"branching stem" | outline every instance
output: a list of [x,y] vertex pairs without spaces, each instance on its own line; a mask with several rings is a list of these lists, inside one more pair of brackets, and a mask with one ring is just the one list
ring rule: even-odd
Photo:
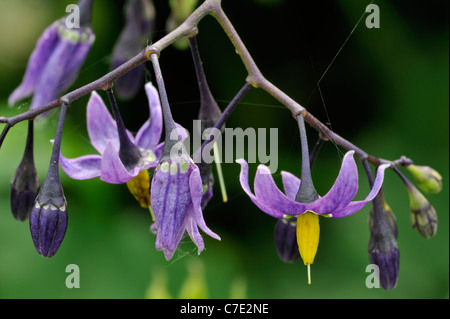
[[0,117],[0,123],[6,124],[0,137],[0,146],[10,128],[21,121],[33,119],[39,115],[64,104],[71,105],[73,101],[96,90],[107,90],[116,79],[145,62],[151,60],[151,56],[155,54],[159,56],[164,49],[179,39],[185,37],[192,37],[198,33],[197,25],[205,16],[212,15],[219,23],[234,46],[242,61],[248,73],[246,81],[249,85],[265,90],[289,110],[295,119],[301,113],[306,121],[322,136],[348,150],[353,150],[361,161],[366,159],[376,166],[388,162],[392,167],[399,166],[405,163],[401,159],[393,162],[374,157],[368,154],[360,148],[335,133],[311,114],[302,106],[265,78],[258,68],[255,62],[230,21],[221,7],[221,0],[205,0],[181,25],[161,39],[146,48],[130,60],[98,79],[68,93],[62,97],[44,105],[11,117]]

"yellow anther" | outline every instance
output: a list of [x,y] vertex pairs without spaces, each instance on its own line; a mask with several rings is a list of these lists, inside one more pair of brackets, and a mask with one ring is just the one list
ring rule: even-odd
[[150,207],[150,182],[149,175],[147,170],[143,170],[136,176],[132,179],[126,183],[129,190],[134,197],[139,203],[141,207],[146,208]]
[[311,284],[310,264],[313,264],[315,256],[317,251],[319,240],[320,231],[319,220],[319,216],[313,212],[307,211],[297,217],[297,241],[301,257],[305,265],[307,265],[308,275],[308,284]]

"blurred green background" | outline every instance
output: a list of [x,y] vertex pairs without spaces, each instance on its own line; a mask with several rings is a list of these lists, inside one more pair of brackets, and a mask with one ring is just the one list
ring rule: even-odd
[[[204,235],[206,250],[199,257],[194,245],[186,238],[170,262],[154,248],[155,237],[149,230],[151,219],[148,211],[139,207],[124,185],[109,185],[98,180],[74,181],[61,174],[68,205],[69,223],[66,236],[57,254],[50,260],[37,255],[31,239],[28,222],[15,221],[9,209],[9,182],[22,156],[26,135],[26,123],[17,124],[9,133],[0,152],[0,298],[145,298],[158,292],[161,296],[184,297],[186,279],[201,284],[199,296],[216,298],[448,298],[449,269],[448,132],[448,56],[448,0],[415,3],[400,1],[377,1],[381,14],[381,29],[367,29],[364,17],[344,46],[345,41],[364,12],[369,1],[222,0],[224,9],[264,75],[272,82],[338,133],[375,156],[393,160],[406,155],[418,164],[432,166],[443,175],[444,187],[440,194],[427,196],[440,217],[437,235],[431,239],[424,239],[409,225],[409,200],[402,183],[393,172],[387,172],[384,187],[386,197],[397,218],[399,231],[400,271],[397,288],[389,291],[366,288],[369,205],[357,214],[338,220],[321,219],[321,236],[318,252],[312,270],[312,285],[307,285],[306,268],[302,263],[284,264],[277,257],[273,239],[274,219],[258,210],[239,187],[239,164],[223,164],[229,202],[222,203],[217,183],[214,196],[204,212],[207,225],[223,238],[221,243]],[[7,97],[21,81],[29,55],[42,31],[51,23],[63,15],[70,1],[30,0],[0,0],[0,116],[12,116],[28,109],[29,100],[12,108],[7,107]],[[278,128],[278,169],[274,177],[279,182],[281,169],[300,175],[300,152],[297,126],[289,112],[265,92],[255,89],[246,96],[227,123],[228,127]],[[224,33],[212,17],[206,17],[199,25],[198,42],[211,90],[223,109],[245,82],[246,71]],[[169,47],[161,54],[161,63],[175,120],[190,129],[198,111],[198,91],[190,53]],[[93,22],[96,41],[72,89],[94,80],[109,71],[110,52],[123,25],[122,1],[95,0]],[[70,107],[64,130],[62,150],[68,158],[93,153],[86,133],[85,108],[88,97],[82,97]],[[312,173],[319,194],[325,194],[336,178],[344,150],[328,142],[322,149]],[[36,122],[35,159],[42,182],[46,175],[58,114],[54,111],[47,119]],[[120,101],[124,120],[129,129],[136,132],[147,115],[146,95],[141,91],[135,101]],[[157,25],[152,42],[166,35],[165,24],[169,11],[167,1],[156,1]],[[65,283],[68,264],[77,264],[80,269],[80,289],[67,289]],[[361,165],[359,200],[369,190]],[[251,186],[257,164],[250,165]],[[318,88],[317,82],[335,57]],[[310,144],[315,142],[316,134],[310,130]]]

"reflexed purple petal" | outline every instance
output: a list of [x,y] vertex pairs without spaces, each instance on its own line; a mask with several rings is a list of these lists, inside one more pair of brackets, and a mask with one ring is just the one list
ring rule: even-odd
[[145,122],[144,124],[138,132],[136,136],[136,144],[140,147],[146,149],[154,149],[157,145],[160,140],[163,126],[162,117],[162,112],[158,93],[155,87],[149,82],[145,86],[146,91],[149,104],[150,116],[150,120]]
[[353,157],[354,151],[350,151],[345,154],[339,174],[334,184],[327,194],[310,204],[310,210],[322,215],[327,214],[332,214],[345,208],[354,198],[358,189],[358,171]]
[[204,247],[204,242],[202,237],[198,229],[198,225],[197,225],[195,217],[193,215],[193,210],[191,205],[188,210],[186,215],[185,228],[190,237],[197,247],[198,249],[198,254],[199,254],[203,251]]
[[354,213],[360,210],[368,203],[373,200],[378,193],[382,185],[384,178],[384,173],[385,169],[389,167],[389,164],[385,164],[378,167],[376,176],[373,187],[365,199],[361,201],[357,201],[351,202],[348,206],[341,210],[332,213],[332,218],[340,218],[345,217]]
[[118,148],[120,144],[119,141],[116,122],[109,112],[101,97],[94,90],[91,94],[87,107],[87,127],[91,143],[97,150],[102,155],[109,140]]
[[269,206],[263,203],[258,199],[254,195],[251,190],[249,186],[248,179],[248,166],[247,162],[243,159],[239,159],[235,161],[241,165],[240,180],[241,186],[245,192],[250,198],[257,207],[266,213],[276,218],[281,218],[285,215],[283,212],[274,207]]
[[59,163],[64,172],[72,179],[81,180],[89,179],[99,177],[101,174],[101,165],[102,157],[99,155],[89,155],[83,156],[76,158],[70,159],[63,157],[65,156],[60,155],[60,159]]
[[[207,234],[215,239],[220,240],[219,236],[213,232],[207,227],[203,217],[202,207],[201,207],[203,195],[203,189],[202,185],[201,176],[198,167],[193,164],[194,168],[189,179],[189,184],[193,207],[193,216],[197,225]],[[201,251],[199,247],[199,254]],[[195,239],[191,237],[193,240]]]
[[308,206],[290,199],[286,195],[281,192],[275,183],[271,174],[270,169],[266,166],[261,163],[258,167],[255,177],[254,188],[256,197],[260,203],[263,203],[280,211],[288,215],[296,215],[301,214],[308,210]]
[[112,143],[113,142],[108,142],[104,151],[103,156],[101,162],[101,172],[100,179],[105,182],[115,184],[119,184],[126,183],[138,174],[140,170],[136,167],[130,172],[127,170],[119,158],[118,151]]
[[30,95],[34,90],[39,80],[52,52],[59,42],[58,31],[58,25],[60,25],[59,21],[56,21],[45,30],[37,42],[35,48],[30,56],[25,74],[22,82],[19,87],[17,87],[9,97],[8,102],[11,105],[20,100]]
[[294,175],[288,172],[284,171],[281,172],[282,178],[282,180],[284,188],[285,193],[288,198],[292,200],[295,200],[297,194],[300,186],[300,179],[298,178]]

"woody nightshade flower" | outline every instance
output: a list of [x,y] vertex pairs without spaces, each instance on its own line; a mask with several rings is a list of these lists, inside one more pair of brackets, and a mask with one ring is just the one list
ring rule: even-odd
[[[288,172],[281,172],[285,193],[281,192],[275,183],[267,166],[260,164],[255,175],[254,188],[254,194],[251,190],[248,181],[248,164],[243,158],[236,161],[241,165],[240,180],[241,186],[256,206],[269,215],[279,219],[288,216],[297,216],[297,240],[302,226],[298,218],[301,214],[316,214],[334,218],[342,218],[355,213],[361,209],[376,196],[383,182],[385,169],[390,165],[385,164],[378,167],[375,181],[371,190],[364,200],[352,201],[356,195],[358,188],[358,171],[353,157],[354,151],[349,151],[345,154],[338,177],[328,193],[322,197],[318,196],[314,189],[310,178],[309,163],[309,156],[306,152],[308,146],[302,143],[302,181]],[[318,236],[318,219],[316,227],[311,223],[313,236]],[[298,119],[300,128],[304,117],[299,114]],[[308,265],[313,261],[309,260],[304,263]],[[300,135],[306,142],[306,136]],[[299,242],[300,254],[302,246]],[[312,255],[307,253],[309,259]],[[299,198],[304,202],[298,202]],[[307,221],[312,220],[308,217]]]
[[70,159],[60,156],[61,167],[70,178],[81,180],[98,177],[108,183],[119,184],[127,182],[144,170],[156,167],[163,145],[160,141],[162,129],[162,116],[160,103],[157,90],[151,83],[146,83],[145,88],[149,102],[150,119],[142,125],[135,137],[125,129],[111,91],[109,95],[116,121],[110,114],[102,99],[96,92],[92,93],[87,106],[87,127],[91,143],[100,154],[82,156],[74,159]]
[[[173,120],[169,105],[162,75],[157,55],[153,53],[151,57],[160,94],[165,128],[165,140],[161,158],[153,176],[151,187],[151,204],[153,212],[157,232],[155,246],[157,250],[162,250],[167,260],[171,259],[186,231],[198,248],[199,255],[204,248],[204,242],[198,228],[202,229],[205,233],[214,238],[220,240],[220,237],[207,227],[203,217],[202,208],[203,188],[199,169],[188,155],[181,141],[181,137]],[[171,136],[173,131],[178,138]]]
[[55,136],[50,164],[47,176],[38,194],[29,218],[31,235],[36,249],[41,256],[48,257],[52,257],[58,250],[64,238],[66,232],[68,219],[67,214],[67,205],[63,190],[59,176],[59,160],[62,132],[65,116],[68,106],[64,103],[61,107],[60,116]]
[[66,25],[65,17],[56,21],[45,30],[37,42],[36,46],[29,59],[26,71],[21,84],[13,92],[9,97],[8,102],[10,105],[33,94],[33,98],[31,104],[31,109],[41,106],[57,98],[60,93],[64,91],[74,82],[95,38],[94,34],[90,26],[92,6],[93,0],[81,0],[77,3],[80,9],[80,28],[69,29]]

